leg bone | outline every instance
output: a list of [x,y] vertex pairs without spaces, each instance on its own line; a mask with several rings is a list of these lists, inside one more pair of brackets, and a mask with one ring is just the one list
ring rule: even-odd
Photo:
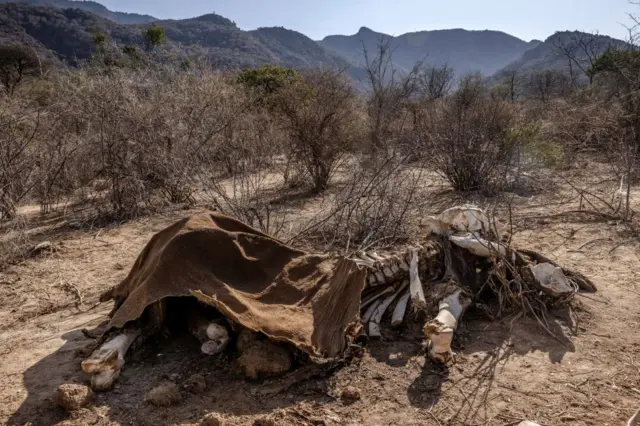
[[86,372],[92,374],[91,381],[91,387],[95,390],[103,390],[110,389],[113,385],[119,373],[125,362],[124,357],[131,345],[142,332],[138,329],[125,331],[106,342],[89,357],[81,363],[82,369]]
[[451,343],[460,318],[464,311],[469,306],[471,301],[463,295],[461,289],[441,300],[439,304],[439,313],[433,320],[428,322],[424,328],[425,337],[429,342],[429,356],[436,361],[444,362],[448,362],[452,356]]

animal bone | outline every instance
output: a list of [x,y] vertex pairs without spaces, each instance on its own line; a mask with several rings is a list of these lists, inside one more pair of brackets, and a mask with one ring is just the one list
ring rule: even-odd
[[504,256],[506,255],[506,248],[503,246],[486,240],[469,233],[461,236],[450,236],[449,240],[459,247],[466,249],[476,256],[485,257],[491,257],[497,254]]
[[528,265],[534,277],[544,292],[545,292],[555,297],[559,297],[576,292],[578,290],[570,285],[569,281],[563,272],[562,268],[546,263],[542,263],[535,265]]
[[362,318],[362,322],[366,324],[366,322],[367,324],[375,312],[379,304],[380,304],[380,300],[379,299],[369,306],[369,307],[365,312],[365,313]]
[[209,340],[203,343],[201,347],[202,352],[208,355],[214,355],[224,351],[228,344],[230,339],[228,329],[220,324],[212,323],[207,327],[206,333]]
[[418,264],[418,257],[417,250],[412,250],[412,257],[410,265],[410,288],[411,298],[414,308],[419,309],[426,307],[426,302],[423,289],[422,284],[419,277]]
[[462,314],[471,303],[470,299],[462,295],[462,290],[458,289],[457,291],[441,300],[439,304],[439,312],[437,316],[426,324],[424,328],[425,336],[429,343],[429,356],[433,359],[445,363],[452,357],[451,343],[453,338],[453,334],[457,327],[458,322]]
[[141,333],[140,329],[133,329],[125,331],[106,342],[98,349],[93,352],[90,357],[83,361],[81,364],[83,371],[92,374],[91,381],[91,387],[95,390],[106,390],[111,388],[119,374],[121,369],[125,363],[124,358],[125,354],[132,344]]
[[640,409],[638,409],[632,417],[628,420],[627,425],[628,426],[637,426],[639,421],[640,421]]
[[189,332],[201,342],[201,352],[208,355],[214,355],[223,351],[226,347],[230,339],[229,333],[226,327],[214,321],[208,320],[200,310],[195,309],[188,312],[187,317],[187,325]]
[[372,337],[381,337],[380,329],[380,325],[383,315],[391,304],[395,299],[408,285],[408,281],[404,281],[398,289],[392,294],[386,298],[378,304],[376,309],[373,314],[369,323],[369,335]]
[[367,298],[362,300],[361,305],[361,309],[363,309],[368,306],[376,300],[383,296],[393,292],[394,291],[393,287],[387,287],[382,290],[377,292],[374,294],[367,297]]
[[400,325],[403,321],[407,306],[411,293],[407,290],[400,298],[393,312],[391,325],[396,326]]

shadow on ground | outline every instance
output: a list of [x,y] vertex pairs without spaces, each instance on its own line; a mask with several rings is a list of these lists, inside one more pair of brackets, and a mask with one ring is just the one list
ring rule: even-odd
[[[224,354],[216,359],[200,354],[198,342],[190,336],[176,336],[152,342],[128,360],[114,389],[108,392],[97,393],[92,407],[70,415],[56,405],[55,390],[60,384],[69,383],[88,384],[89,377],[80,369],[80,363],[87,354],[86,347],[92,343],[80,330],[73,330],[62,336],[66,343],[58,350],[39,361],[24,372],[24,383],[28,396],[9,421],[8,425],[52,425],[66,420],[65,425],[93,424],[105,419],[122,424],[149,425],[195,423],[207,413],[214,412],[237,416],[267,414],[278,408],[284,408],[306,400],[325,402],[334,400],[327,395],[325,379],[314,379],[312,384],[296,385],[288,391],[265,396],[258,392],[269,382],[245,380],[233,367],[233,354]],[[167,379],[181,386],[192,374],[201,374],[205,379],[208,388],[201,394],[192,394],[181,388],[182,401],[170,407],[157,407],[145,402],[145,395],[151,389]]]

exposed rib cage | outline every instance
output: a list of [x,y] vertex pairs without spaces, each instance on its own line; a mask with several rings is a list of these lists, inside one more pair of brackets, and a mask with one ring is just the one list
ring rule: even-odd
[[384,313],[388,310],[392,311],[391,323],[393,326],[402,324],[411,295],[409,287],[411,272],[411,263],[415,253],[417,264],[417,274],[422,282],[432,282],[444,276],[446,269],[443,251],[441,245],[433,241],[426,241],[425,244],[407,247],[400,251],[379,254],[375,252],[359,252],[352,258],[356,263],[367,270],[367,280],[361,301],[361,318],[366,327],[367,334],[375,337],[380,336],[380,324]]
[[413,252],[417,250],[420,277],[424,281],[428,281],[436,279],[444,274],[445,268],[442,247],[437,243],[433,241],[427,241],[423,244],[414,246],[409,246],[402,250],[393,252],[380,254],[374,251],[370,252],[359,252],[352,258],[357,264],[366,268],[368,273],[365,291],[370,288],[376,287],[393,285],[400,281],[409,279],[409,267]]

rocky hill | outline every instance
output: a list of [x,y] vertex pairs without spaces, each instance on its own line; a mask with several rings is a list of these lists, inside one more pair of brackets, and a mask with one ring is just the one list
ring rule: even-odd
[[551,68],[561,70],[568,69],[569,60],[563,49],[574,55],[574,65],[587,66],[590,61],[610,46],[623,46],[624,42],[607,37],[576,32],[558,32],[542,42],[536,40],[528,42],[499,31],[470,31],[459,29],[413,32],[394,37],[363,27],[354,35],[333,35],[316,42],[301,33],[280,27],[260,28],[250,31],[240,30],[232,20],[213,14],[179,20],[157,20],[150,16],[113,12],[98,3],[87,1],[55,0],[25,0],[19,3],[0,0],[0,44],[17,43],[28,45],[45,58],[74,65],[90,57],[94,48],[91,35],[97,30],[107,35],[110,45],[119,49],[126,45],[143,45],[142,33],[151,21],[165,29],[169,42],[162,50],[165,58],[205,58],[217,68],[253,67],[268,63],[295,68],[324,67],[337,67],[347,70],[356,82],[364,76],[361,66],[364,62],[363,46],[374,56],[379,41],[388,41],[393,53],[394,64],[401,71],[408,71],[417,61],[424,60],[427,65],[449,65],[458,76],[471,71],[478,71],[495,79],[510,70],[518,70],[522,73]]
[[370,54],[374,54],[380,40],[388,41],[393,53],[394,64],[400,69],[409,70],[418,61],[423,60],[430,65],[448,64],[459,75],[472,71],[478,71],[489,76],[519,58],[528,50],[536,46],[539,42],[527,42],[502,32],[494,31],[470,31],[459,29],[413,32],[394,37],[363,27],[356,34],[347,36],[343,35],[329,36],[320,41],[321,45],[341,55],[353,63],[363,64],[363,46]]
[[[143,15],[132,13],[128,13],[111,11],[101,4],[93,1],[55,0],[18,0],[33,6],[45,6],[65,9],[70,8],[80,9],[92,13],[120,24],[141,24],[150,23],[158,20],[150,15]],[[16,0],[0,0],[0,3],[5,3],[16,2]]]
[[550,69],[568,72],[570,63],[576,75],[580,74],[584,77],[584,70],[588,68],[593,60],[609,48],[626,48],[627,44],[621,40],[602,35],[592,34],[576,31],[562,31],[554,34],[533,48],[527,51],[518,59],[508,64],[501,70],[496,73],[496,77],[513,70],[525,75],[533,72]]
[[[190,19],[178,20],[160,20],[154,22],[165,29],[169,42],[164,49],[168,56],[175,58],[206,58],[217,67],[223,68],[256,66],[267,63],[298,68],[321,66],[346,66],[346,62],[302,34],[281,28],[263,28],[252,31],[242,31],[230,20],[215,14],[210,14]],[[89,12],[79,9],[33,6],[23,3],[0,3],[0,43],[19,43],[29,45],[44,57],[56,57],[64,62],[75,64],[90,57],[93,49],[92,34],[95,30],[105,33],[111,42],[119,46],[130,45],[143,45],[142,34],[147,25],[123,25]]]

